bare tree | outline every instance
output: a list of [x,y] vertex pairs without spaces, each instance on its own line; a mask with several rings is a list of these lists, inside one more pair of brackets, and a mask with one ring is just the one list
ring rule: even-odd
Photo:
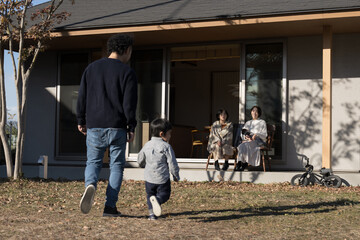
[[[32,6],[32,0],[0,0],[1,22],[1,54],[3,55],[3,49],[5,45],[9,50],[14,71],[14,75],[18,108],[17,109],[18,122],[17,129],[18,131],[16,145],[15,163],[12,175],[12,161],[7,139],[5,132],[6,118],[6,109],[3,66],[4,68],[3,56],[1,58],[0,77],[1,111],[0,134],[2,143],[4,148],[8,177],[14,177],[16,180],[22,173],[22,164],[25,133],[26,110],[27,102],[27,89],[29,82],[29,77],[40,52],[45,46],[46,41],[50,39],[50,34],[53,29],[55,23],[60,23],[67,18],[70,14],[66,12],[57,13],[58,9],[64,0],[52,0],[47,7],[33,12],[31,16],[27,16],[28,11]],[[18,59],[15,59],[14,54],[16,50],[18,53]],[[74,0],[70,1],[74,4]]]

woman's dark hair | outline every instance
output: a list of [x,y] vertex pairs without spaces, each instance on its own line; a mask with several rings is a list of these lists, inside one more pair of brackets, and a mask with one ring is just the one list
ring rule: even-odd
[[165,135],[166,133],[166,132],[172,129],[172,125],[171,124],[168,120],[159,118],[158,118],[154,120],[153,120],[150,125],[151,135],[152,136],[156,137],[160,137],[160,132],[163,132]]
[[229,116],[228,112],[224,109],[222,108],[218,110],[216,114],[216,119],[219,120],[220,120],[220,116],[222,113],[226,113],[227,117],[226,116],[226,120],[228,120]]
[[107,50],[108,54],[112,54],[110,53],[115,52],[119,54],[119,55],[123,55],[128,48],[133,45],[133,38],[125,34],[117,34],[110,37],[107,43]]
[[262,111],[260,107],[258,106],[253,106],[250,111],[250,112],[255,108],[257,108],[258,112],[258,116],[259,118],[262,114]]

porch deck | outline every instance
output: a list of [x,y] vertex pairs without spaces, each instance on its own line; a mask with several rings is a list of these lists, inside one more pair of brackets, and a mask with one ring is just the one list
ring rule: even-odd
[[[210,166],[208,171],[205,171],[205,165],[204,160],[199,160],[198,164],[192,160],[192,163],[181,162],[179,163],[181,180],[194,181],[225,181],[248,182],[260,184],[290,182],[291,179],[295,174],[302,173],[301,171],[269,171],[265,172],[261,171],[253,171],[233,172],[233,166],[230,166],[229,171],[216,171],[213,165]],[[50,165],[48,168],[48,178],[56,179],[83,180],[85,166],[58,166]],[[144,172],[144,168],[139,168],[135,162],[128,162],[128,166],[125,168],[124,175],[124,180],[143,180]],[[333,173],[339,176],[344,180],[344,186],[360,186],[360,172],[342,172],[336,171]],[[42,177],[43,175],[44,167],[36,165],[24,165],[23,169],[25,173],[25,177],[29,178]],[[109,168],[104,167],[100,174],[100,179],[108,179]],[[5,165],[0,165],[0,177],[6,177],[6,170]]]
[[[290,182],[291,178],[296,174],[304,172],[292,171],[273,171],[269,172],[257,171],[252,171],[234,172],[231,167],[228,171],[217,171],[212,168],[205,172],[205,165],[203,169],[199,169],[181,168],[180,173],[181,180],[194,181],[225,181],[248,182],[260,184],[275,183],[279,183]],[[335,172],[333,173],[339,176],[343,179],[343,186],[360,186],[360,173],[354,172]],[[144,169],[140,168],[126,168],[124,178],[128,180],[130,179],[135,180],[143,180],[143,173]]]

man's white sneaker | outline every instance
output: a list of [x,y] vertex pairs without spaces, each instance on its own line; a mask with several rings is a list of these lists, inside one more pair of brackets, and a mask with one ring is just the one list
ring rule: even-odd
[[151,202],[154,215],[158,217],[161,216],[161,207],[157,200],[155,196],[151,196],[150,198],[150,202]]
[[95,191],[95,186],[91,184],[87,186],[83,195],[80,202],[80,209],[82,213],[86,214],[90,212],[92,206],[94,201]]

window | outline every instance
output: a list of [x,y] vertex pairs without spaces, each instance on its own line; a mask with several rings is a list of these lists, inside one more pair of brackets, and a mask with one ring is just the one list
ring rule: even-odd
[[283,47],[282,43],[276,43],[272,44],[254,44],[246,45],[246,50],[245,57],[246,63],[245,75],[246,83],[245,102],[246,114],[245,119],[246,121],[251,119],[250,109],[255,105],[261,106],[262,114],[261,118],[270,124],[275,124],[277,129],[275,135],[276,142],[274,142],[275,156],[281,158],[282,149],[281,146],[282,107],[282,88],[283,68],[282,70],[283,62]]
[[89,60],[88,53],[70,53],[66,54],[61,54],[60,59],[60,79],[59,83],[60,87],[59,93],[58,128],[58,156],[81,156],[85,154],[86,150],[85,137],[77,130],[76,107],[78,92],[82,74],[88,64]]
[[135,139],[129,146],[129,153],[138,153],[149,138],[149,123],[157,117],[161,117],[161,102],[162,90],[161,86],[162,84],[163,50],[138,50],[133,52],[131,60],[131,64],[136,73],[138,81],[138,101],[136,117],[137,117],[137,126],[135,130]]
[[58,103],[57,144],[57,156],[86,156],[86,138],[77,130],[76,107],[78,95],[78,92],[82,75],[89,62],[99,59],[101,56],[101,51],[91,51],[93,52],[62,53],[59,58],[59,75],[58,98]]

